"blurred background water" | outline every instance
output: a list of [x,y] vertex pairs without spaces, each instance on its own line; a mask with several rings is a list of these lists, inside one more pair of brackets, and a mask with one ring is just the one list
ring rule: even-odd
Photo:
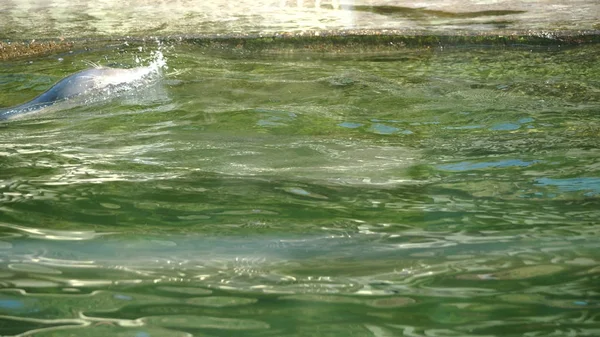
[[335,36],[282,47],[258,37],[244,40],[241,46],[230,46],[195,38],[118,40],[29,58],[15,58],[0,62],[0,107],[24,103],[69,74],[88,67],[89,62],[122,67],[166,61],[160,81],[124,94],[63,102],[48,109],[0,124],[0,336],[595,336],[600,335],[599,257],[600,169],[599,159],[600,95],[598,44],[564,45],[557,41],[541,45],[515,43],[503,46],[475,43],[416,46],[366,35],[336,47]]

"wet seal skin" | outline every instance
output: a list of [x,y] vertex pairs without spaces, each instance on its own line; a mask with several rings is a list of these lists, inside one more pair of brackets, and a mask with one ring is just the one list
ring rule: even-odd
[[46,107],[74,98],[95,95],[114,95],[125,91],[129,91],[148,84],[148,82],[158,77],[159,73],[159,68],[151,66],[145,67],[139,67],[127,69],[123,68],[97,67],[84,70],[71,75],[61,80],[49,89],[32,100],[17,106],[0,109],[0,120],[5,120],[15,118],[31,112],[38,111]]

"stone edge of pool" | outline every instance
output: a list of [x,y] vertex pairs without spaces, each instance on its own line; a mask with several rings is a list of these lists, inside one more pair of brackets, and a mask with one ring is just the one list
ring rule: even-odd
[[381,30],[343,30],[313,31],[266,34],[218,34],[196,35],[176,35],[137,37],[133,36],[105,38],[57,39],[14,40],[0,40],[0,61],[31,58],[82,49],[127,42],[134,43],[155,43],[159,41],[167,43],[191,43],[215,50],[270,51],[284,49],[289,52],[299,51],[333,53],[358,52],[367,47],[369,52],[401,50],[407,48],[423,48],[465,46],[487,46],[502,47],[525,46],[532,47],[573,46],[600,43],[600,30],[570,31],[529,31],[461,32],[442,33],[383,29]]

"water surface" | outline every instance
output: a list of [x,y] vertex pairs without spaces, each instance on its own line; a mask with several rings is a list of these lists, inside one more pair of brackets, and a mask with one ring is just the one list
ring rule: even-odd
[[[301,50],[260,52],[218,51],[184,43],[162,48],[168,65],[158,85],[117,97],[97,97],[55,106],[34,115],[0,123],[0,335],[75,336],[595,336],[599,335],[600,233],[600,88],[599,46],[563,47],[461,47],[399,50],[395,52],[327,53]],[[84,60],[124,66],[150,62],[155,45],[127,45],[0,63],[0,106],[16,105],[33,98],[64,76],[87,67]]]

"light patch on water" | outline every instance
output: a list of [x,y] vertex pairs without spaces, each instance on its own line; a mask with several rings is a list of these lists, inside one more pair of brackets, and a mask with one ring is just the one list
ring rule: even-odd
[[283,188],[283,190],[289,193],[301,196],[319,199],[328,199],[327,196],[311,192],[308,191],[302,188],[296,187],[286,187],[288,188]]
[[370,130],[375,133],[384,135],[399,134],[409,135],[414,133],[412,131],[395,127],[380,123],[376,123],[371,126]]
[[2,227],[15,230],[29,237],[50,240],[58,240],[62,241],[69,240],[67,241],[73,240],[77,241],[82,240],[88,240],[96,238],[107,234],[105,233],[100,233],[93,231],[76,231],[62,230],[42,228],[36,228],[26,227],[10,224],[0,223],[0,227]]
[[589,196],[594,196],[600,194],[600,178],[594,177],[579,177],[577,178],[565,178],[561,179],[549,178],[542,178],[536,179],[536,185],[541,186],[555,187],[559,190],[563,192],[567,192],[586,191],[584,195]]
[[439,169],[451,171],[466,171],[482,169],[495,168],[522,167],[527,167],[541,162],[538,160],[526,161],[519,159],[507,159],[499,161],[491,162],[467,162],[448,164],[439,165],[437,166]]
[[384,124],[376,123],[371,126],[371,130],[376,133],[381,134],[392,134],[397,132],[401,130],[398,128],[386,125]]
[[56,269],[46,267],[34,264],[9,264],[8,267],[10,269],[19,272],[24,272],[42,274],[52,274],[56,275],[61,274],[61,271]]
[[508,123],[499,123],[501,124],[497,124],[491,127],[490,130],[499,131],[509,131],[518,130],[521,126],[520,124]]
[[[524,124],[532,123],[535,119],[530,117],[526,117],[520,119],[515,123],[508,122],[495,124],[495,125],[490,128],[490,130],[495,131],[512,131],[520,129]],[[527,125],[528,128],[534,128],[534,126],[532,125]]]
[[347,128],[353,129],[361,127],[364,124],[358,123],[348,122],[344,122],[339,124],[338,125],[342,127]]

